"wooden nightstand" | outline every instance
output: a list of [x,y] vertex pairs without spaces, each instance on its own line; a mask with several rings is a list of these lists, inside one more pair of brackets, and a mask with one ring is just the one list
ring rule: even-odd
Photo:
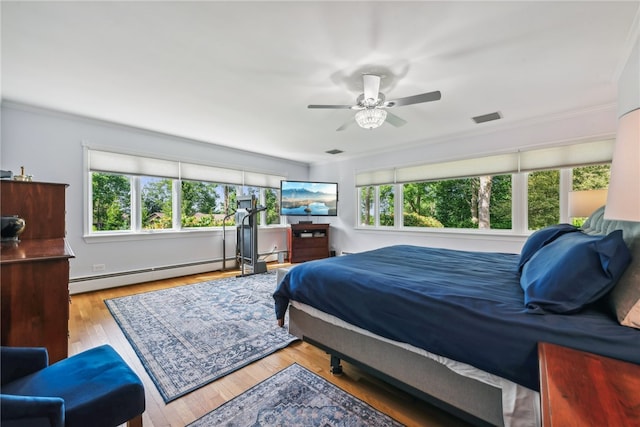
[[540,372],[542,418],[543,426],[599,426],[640,426],[640,365],[625,362],[548,343],[539,343],[538,349]]

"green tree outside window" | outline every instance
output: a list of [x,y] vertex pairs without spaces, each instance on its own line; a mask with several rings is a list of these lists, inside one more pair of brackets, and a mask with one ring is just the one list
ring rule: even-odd
[[141,186],[142,222],[142,229],[148,230],[155,229],[171,229],[173,213],[172,208],[172,184],[173,180],[164,178],[143,177]]
[[131,179],[127,176],[118,174],[93,172],[91,175],[92,185],[92,231],[123,231],[131,229]]

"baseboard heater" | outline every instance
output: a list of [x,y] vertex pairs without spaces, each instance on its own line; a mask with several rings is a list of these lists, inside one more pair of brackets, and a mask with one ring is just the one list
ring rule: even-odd
[[[217,259],[170,265],[133,270],[96,275],[87,276],[72,278],[69,279],[69,283],[78,283],[80,282],[119,277],[123,276],[148,273],[166,270],[191,267],[208,264],[220,263],[222,262],[222,258]],[[233,258],[231,259],[227,259],[227,262],[236,260]]]

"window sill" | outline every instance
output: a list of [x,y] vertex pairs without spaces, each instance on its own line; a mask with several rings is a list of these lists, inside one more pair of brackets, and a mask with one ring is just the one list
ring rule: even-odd
[[[163,239],[190,238],[209,238],[213,235],[221,235],[223,231],[223,227],[217,227],[213,228],[190,229],[176,230],[155,230],[136,232],[108,232],[87,234],[83,235],[83,239],[87,244],[96,243],[103,243],[146,240]],[[259,230],[272,230],[285,229],[289,226],[283,225],[270,225],[268,226],[259,226]],[[225,233],[235,232],[235,226],[227,226]]]
[[468,229],[437,228],[407,227],[399,228],[391,227],[356,226],[355,230],[359,232],[372,232],[395,233],[403,234],[407,233],[418,234],[425,234],[435,236],[445,236],[453,238],[505,238],[509,240],[513,239],[516,240],[526,239],[534,231],[521,232],[517,232],[513,230],[490,230]]

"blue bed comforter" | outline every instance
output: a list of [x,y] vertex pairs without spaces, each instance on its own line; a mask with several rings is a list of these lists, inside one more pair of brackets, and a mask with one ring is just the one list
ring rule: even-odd
[[293,268],[278,285],[274,295],[277,319],[283,318],[290,300],[302,302],[383,337],[410,344],[436,354],[469,364],[535,390],[539,390],[537,343],[545,341],[592,352],[640,364],[640,331],[620,325],[604,308],[592,307],[572,315],[532,314],[525,312],[524,295],[519,283],[518,264],[519,255],[511,254],[461,251],[402,245],[398,245],[346,256],[330,258],[304,263]]

